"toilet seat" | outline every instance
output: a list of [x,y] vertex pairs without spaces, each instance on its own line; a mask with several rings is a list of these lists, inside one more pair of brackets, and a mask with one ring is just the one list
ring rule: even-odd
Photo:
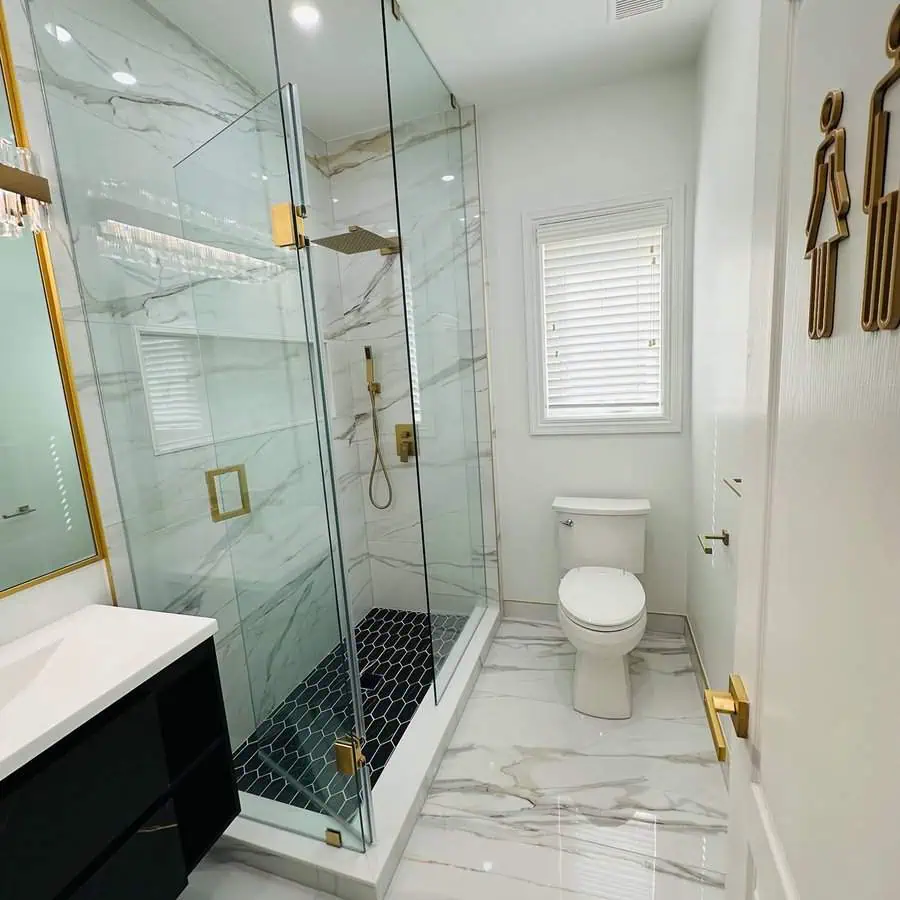
[[578,567],[566,573],[559,585],[559,607],[571,621],[587,630],[601,632],[615,632],[627,629],[639,621],[645,612],[646,600],[643,587],[635,575],[622,569],[602,567]]

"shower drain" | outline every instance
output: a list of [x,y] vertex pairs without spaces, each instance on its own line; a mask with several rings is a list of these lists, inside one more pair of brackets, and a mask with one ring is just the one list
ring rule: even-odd
[[363,691],[372,691],[377,688],[379,679],[375,671],[375,667],[372,666],[360,673],[360,684]]

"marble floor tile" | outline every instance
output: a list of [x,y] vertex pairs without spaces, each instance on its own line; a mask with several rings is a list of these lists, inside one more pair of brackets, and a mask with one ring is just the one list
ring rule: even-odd
[[[570,706],[574,652],[555,623],[504,621],[436,777],[387,896],[387,900],[561,900],[580,897],[607,900],[723,900],[727,825],[727,798],[722,775],[712,749],[684,637],[649,633],[631,658],[635,715],[624,721],[597,720],[578,713]],[[328,900],[299,888],[296,894],[275,893],[265,875],[251,892],[245,869],[216,879],[215,872],[201,871],[196,889],[212,886],[213,892],[184,895],[190,900],[232,900],[237,884],[259,900]]]
[[327,895],[254,869],[231,863],[203,861],[191,875],[188,887],[178,900],[265,900],[332,900]]
[[679,636],[648,634],[631,659],[636,710],[629,721],[602,721],[579,714],[570,707],[574,651],[556,624],[504,621],[437,776],[392,885],[389,900],[438,899],[545,900],[563,897],[595,897],[607,900],[704,900],[724,896],[727,810],[724,782],[713,754],[684,639]]

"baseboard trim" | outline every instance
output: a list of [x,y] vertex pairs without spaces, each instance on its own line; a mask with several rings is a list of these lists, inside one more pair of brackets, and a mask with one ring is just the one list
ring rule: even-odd
[[687,638],[688,646],[701,697],[703,697],[703,692],[710,687],[708,676],[705,666],[699,652],[694,632],[689,618],[685,618],[686,627],[685,634]]
[[[704,693],[710,686],[708,674],[699,651],[694,632],[689,617],[685,617],[688,648],[699,691],[701,702],[705,702]],[[727,762],[722,762],[720,768],[727,791],[729,782],[729,768]]]
[[682,635],[686,634],[686,619],[683,615],[671,613],[647,612],[647,630],[663,633]]
[[519,619],[528,621],[551,622],[557,621],[557,608],[556,603],[545,603],[532,601],[514,600],[506,600],[503,605],[501,617],[511,619]]

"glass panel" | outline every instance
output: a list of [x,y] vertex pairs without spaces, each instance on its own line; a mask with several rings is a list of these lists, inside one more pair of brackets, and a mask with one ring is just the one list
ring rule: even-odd
[[[228,543],[248,669],[254,731],[234,753],[241,790],[252,796],[243,799],[244,814],[322,839],[327,826],[343,831],[345,847],[351,829],[361,850],[367,786],[363,774],[342,775],[335,766],[335,741],[360,734],[340,560],[333,549],[338,545],[327,435],[307,253],[273,245],[273,224],[280,208],[290,224],[290,203],[301,204],[299,173],[290,173],[286,159],[281,97],[277,91],[175,167],[184,243],[176,251],[200,257],[207,272],[191,280],[198,346],[217,470],[231,469],[226,489],[217,475],[210,496],[211,506],[227,508],[223,539]],[[288,816],[268,799],[320,814]],[[246,496],[234,479],[236,469],[246,478]]]
[[416,425],[419,479],[436,692],[439,700],[487,604],[475,391],[475,356],[469,278],[467,212],[463,166],[462,121],[451,95],[407,26],[393,17],[389,1],[384,5],[403,268],[403,282],[409,344],[416,363],[413,393],[418,395],[421,410]]

